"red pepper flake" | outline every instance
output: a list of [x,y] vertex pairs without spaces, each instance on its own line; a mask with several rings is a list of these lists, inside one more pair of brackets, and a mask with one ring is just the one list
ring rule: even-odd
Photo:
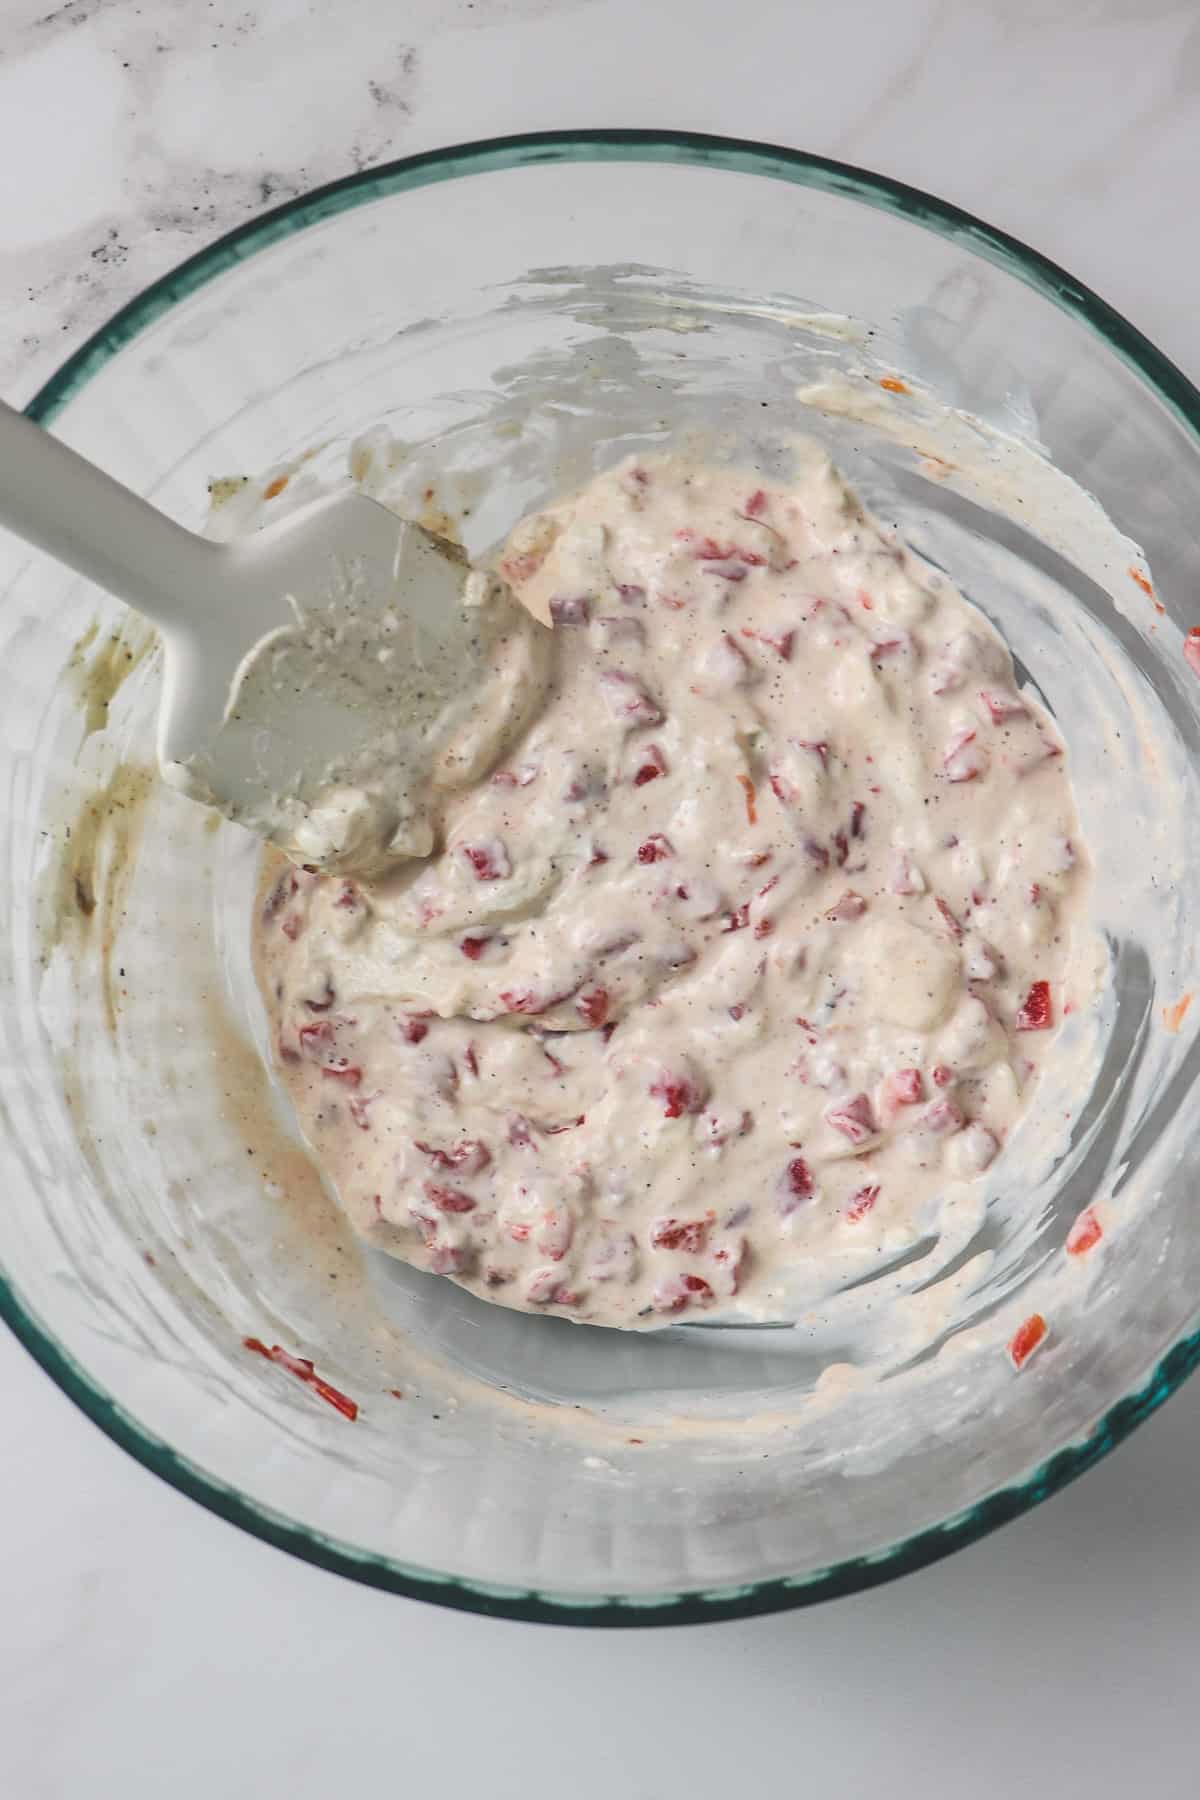
[[757,813],[755,801],[755,786],[749,776],[743,773],[739,773],[736,778],[744,793],[747,818],[748,823],[752,826],[757,823]]
[[393,1397],[402,1401],[405,1397],[403,1390],[396,1388],[391,1388],[386,1391]]
[[1081,1255],[1092,1249],[1103,1237],[1103,1229],[1093,1206],[1087,1206],[1078,1216],[1069,1230],[1065,1243],[1066,1253],[1074,1256]]
[[1134,566],[1130,566],[1127,572],[1132,580],[1151,601],[1157,613],[1161,615],[1165,612],[1165,607],[1156,597],[1151,582]]
[[1053,1012],[1049,981],[1041,980],[1032,984],[1016,1016],[1015,1030],[1020,1032],[1050,1029],[1053,1025]]
[[1034,1313],[1020,1325],[1007,1345],[1007,1352],[1014,1368],[1020,1369],[1047,1336],[1047,1326],[1044,1317],[1038,1313]]
[[725,914],[721,928],[722,933],[730,933],[747,927],[749,923],[749,902],[744,902],[734,910]]
[[1162,1016],[1165,1028],[1172,1033],[1178,1032],[1191,1003],[1193,997],[1192,992],[1187,992],[1177,1002],[1163,1007]]
[[1184,641],[1183,650],[1184,659],[1195,674],[1200,675],[1200,627],[1193,627],[1187,633]]
[[294,1356],[278,1345],[267,1346],[256,1337],[249,1336],[242,1339],[245,1348],[284,1368],[314,1390],[324,1400],[350,1421],[356,1420],[359,1409],[357,1403],[315,1374],[314,1364],[307,1359]]
[[288,484],[289,476],[285,474],[274,479],[264,488],[263,498],[268,501],[278,496]]
[[911,391],[907,384],[899,378],[891,376],[887,376],[879,379],[879,385],[887,391],[898,394],[906,394]]
[[767,496],[764,490],[760,488],[750,495],[744,504],[743,511],[746,516],[753,518],[760,516],[767,506]]

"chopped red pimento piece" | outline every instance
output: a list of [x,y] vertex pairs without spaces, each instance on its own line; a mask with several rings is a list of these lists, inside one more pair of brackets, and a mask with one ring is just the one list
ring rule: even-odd
[[749,902],[744,902],[735,909],[725,914],[721,929],[724,934],[746,928],[749,923]]
[[896,377],[887,376],[879,379],[879,385],[887,391],[898,394],[905,394],[911,391],[907,384],[902,380]]
[[350,1087],[356,1087],[360,1084],[362,1077],[362,1068],[346,1062],[342,1062],[334,1065],[322,1065],[320,1073],[326,1078],[339,1081]]
[[865,803],[855,801],[851,803],[850,820],[850,836],[853,840],[863,836],[866,808]]
[[462,1190],[426,1180],[423,1184],[423,1192],[430,1202],[442,1213],[463,1214],[475,1209],[476,1201]]
[[924,1128],[938,1136],[948,1136],[962,1129],[965,1123],[965,1116],[956,1101],[950,1098],[941,1098],[931,1103],[924,1112],[921,1122]]
[[944,1064],[939,1063],[931,1069],[931,1079],[936,1087],[944,1088],[951,1085],[955,1079],[953,1070]]
[[472,961],[476,961],[480,959],[490,939],[490,935],[477,935],[472,934],[464,936],[460,941],[459,947],[462,954]]
[[790,661],[794,647],[795,631],[790,629],[775,633],[742,626],[741,635],[750,640],[759,642],[774,650],[783,661]]
[[743,789],[747,821],[752,826],[757,823],[757,813],[755,801],[755,786],[749,776],[743,773],[738,773],[736,777],[739,784]]
[[705,1249],[709,1232],[715,1216],[711,1212],[702,1219],[694,1220],[682,1220],[666,1217],[657,1218],[652,1221],[650,1229],[650,1243],[653,1248],[684,1252],[688,1254],[701,1254]]
[[661,749],[656,744],[649,744],[639,748],[638,761],[633,776],[633,785],[639,787],[659,778],[667,772],[667,765]]
[[942,898],[934,896],[934,904],[944,924],[952,937],[957,941],[961,941],[964,935],[964,930],[962,924],[946,902]]
[[1014,1367],[1018,1369],[1025,1363],[1047,1336],[1047,1326],[1044,1317],[1038,1313],[1034,1313],[1021,1324],[1008,1343],[1007,1352]]
[[276,881],[263,904],[261,916],[264,923],[269,923],[276,917],[288,900],[298,891],[299,879],[294,868],[288,868]]
[[867,1184],[860,1188],[851,1198],[845,1216],[849,1222],[858,1222],[873,1208],[881,1190],[878,1184]]
[[920,1069],[908,1067],[896,1070],[885,1076],[880,1086],[880,1109],[885,1119],[893,1119],[898,1109],[920,1103],[923,1097],[923,1084]]
[[349,1420],[356,1420],[359,1409],[357,1403],[317,1375],[311,1361],[293,1355],[278,1345],[268,1346],[256,1337],[249,1336],[242,1339],[245,1348],[280,1366],[309,1386],[327,1403]]
[[480,1140],[464,1140],[447,1152],[422,1140],[414,1140],[414,1147],[433,1161],[436,1166],[443,1169],[457,1168],[467,1175],[480,1172],[491,1160],[490,1152]]
[[876,1132],[876,1126],[870,1099],[866,1093],[860,1092],[841,1101],[826,1110],[825,1117],[828,1124],[848,1138],[852,1144],[858,1145],[864,1142]]
[[739,1236],[732,1240],[717,1245],[710,1254],[709,1261],[718,1291],[726,1297],[734,1297],[738,1292],[748,1258],[748,1249],[745,1237]]
[[758,518],[767,507],[767,496],[764,490],[760,488],[754,491],[745,502],[742,510],[747,517]]
[[479,881],[488,881],[506,878],[511,872],[511,865],[504,845],[498,838],[474,843],[466,843],[459,846],[460,851]]
[[307,1055],[319,1055],[318,1045],[334,1043],[334,1030],[332,1022],[326,1018],[300,1026],[297,1035],[301,1052]]
[[883,662],[900,653],[911,643],[911,639],[906,635],[875,642],[872,646],[870,653],[870,661],[877,667]]
[[999,724],[1015,717],[1028,716],[1028,707],[1015,695],[1008,695],[991,690],[980,690],[979,696],[993,723]]
[[802,1203],[812,1198],[814,1191],[814,1181],[808,1165],[803,1156],[796,1156],[788,1162],[781,1176],[777,1193],[778,1209],[781,1215],[786,1217]]
[[586,1114],[580,1114],[566,1120],[553,1125],[547,1125],[540,1127],[546,1136],[558,1135],[579,1127],[586,1123]]
[[596,986],[582,991],[576,999],[576,1010],[589,1026],[595,1028],[604,1025],[607,1019],[610,998],[607,989],[602,986]]
[[498,997],[503,1007],[510,1013],[536,1015],[546,1011],[553,1002],[552,998],[536,993],[532,988],[503,990]]
[[834,832],[832,840],[835,848],[835,863],[836,867],[842,867],[846,864],[849,854],[849,844],[846,832],[840,829]]
[[381,1095],[380,1091],[370,1095],[363,1096],[352,1094],[347,1098],[347,1107],[356,1126],[363,1130],[370,1130],[369,1108]]
[[753,936],[760,940],[771,934],[774,930],[774,920],[769,916],[764,916],[755,922],[753,929]]
[[1200,627],[1194,627],[1189,630],[1184,639],[1183,650],[1184,659],[1193,672],[1200,676]]
[[590,598],[585,596],[552,597],[549,602],[549,609],[553,623],[557,626],[582,626],[588,624],[591,616],[591,605]]
[[712,1287],[701,1277],[688,1274],[672,1276],[657,1284],[653,1291],[651,1304],[656,1311],[669,1313],[678,1312],[690,1303],[709,1304],[714,1297]]
[[[1164,1006],[1162,1010],[1162,1017],[1165,1028],[1172,1033],[1178,1032],[1190,1007],[1193,997],[1191,992],[1186,992],[1178,1001]],[[1070,1007],[1064,1006],[1064,1015]]]
[[664,1116],[670,1120],[702,1111],[705,1101],[705,1096],[699,1085],[689,1077],[664,1074],[652,1081],[649,1090],[651,1096],[664,1100]]
[[824,915],[830,922],[851,922],[861,917],[867,909],[867,902],[865,898],[853,890],[848,890]]
[[1071,1255],[1081,1255],[1092,1249],[1102,1238],[1103,1232],[1101,1224],[1093,1206],[1087,1206],[1077,1217],[1069,1230],[1065,1243],[1065,1251]]
[[344,910],[355,910],[361,903],[361,897],[357,888],[354,883],[348,880],[343,880],[340,885],[338,893],[333,903],[336,908]]
[[663,834],[652,834],[638,846],[636,854],[639,863],[649,864],[668,859],[673,856],[673,849],[668,839]]
[[874,610],[874,602],[866,590],[860,588],[856,594],[856,598],[860,606],[865,610],[870,611]]
[[1015,1030],[1019,1032],[1043,1030],[1053,1026],[1053,1013],[1049,980],[1039,980],[1032,984],[1016,1016]]
[[404,1042],[411,1045],[416,1045],[422,1042],[428,1034],[428,1024],[424,1018],[411,1014],[402,1014],[398,1022],[398,1030]]
[[978,778],[987,773],[989,765],[988,753],[976,742],[976,732],[968,728],[957,733],[947,745],[943,754],[943,766],[947,779],[952,783],[964,783]]
[[1127,572],[1135,583],[1151,601],[1157,613],[1161,615],[1166,611],[1162,603],[1158,601],[1151,583],[1135,566],[1130,566]]
[[296,941],[302,929],[302,920],[298,914],[289,914],[282,920],[280,928],[285,936],[292,942]]
[[479,1072],[478,1060],[476,1048],[473,1042],[468,1044],[463,1060],[466,1067],[471,1075],[477,1077]]
[[657,725],[663,722],[662,710],[635,677],[621,670],[601,670],[598,679],[610,712],[614,718],[625,721],[632,727]]
[[474,1251],[468,1245],[450,1244],[437,1244],[427,1247],[429,1251],[429,1268],[433,1273],[443,1275],[452,1275],[464,1273],[474,1256]]

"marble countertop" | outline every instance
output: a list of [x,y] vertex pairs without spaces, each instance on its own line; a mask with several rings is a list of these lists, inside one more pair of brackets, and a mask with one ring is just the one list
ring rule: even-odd
[[[0,1791],[16,1800],[158,1800],[304,1800],[392,1781],[438,1794],[484,1784],[491,1800],[508,1796],[728,1794],[755,1780],[848,1800],[885,1790],[899,1800],[991,1800],[1034,1791],[1105,1800],[1148,1785],[1159,1800],[1193,1800],[1200,1623],[1200,1381],[1082,1483],[972,1551],[892,1587],[802,1615],[665,1633],[569,1634],[454,1615],[358,1588],[264,1548],[157,1483],[88,1424],[6,1335],[0,1338],[6,1433],[0,1508]],[[348,170],[447,142],[512,131],[594,124],[680,127],[773,139],[880,169],[953,200],[1034,244],[1097,288],[1194,376],[1200,376],[1200,240],[1191,225],[1200,120],[1200,13],[1186,0],[744,0],[407,0],[6,0],[0,13],[0,392],[19,402],[107,315],[156,275],[253,212]]]

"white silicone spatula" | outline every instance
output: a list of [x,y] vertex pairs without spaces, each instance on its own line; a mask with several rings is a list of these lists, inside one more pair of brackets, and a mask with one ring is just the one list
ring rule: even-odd
[[165,655],[157,750],[162,771],[171,784],[271,839],[301,861],[370,873],[393,857],[427,854],[432,842],[424,801],[431,784],[471,780],[482,738],[512,727],[528,704],[542,630],[499,584],[474,577],[457,548],[354,491],[322,498],[233,544],[213,543],[181,527],[17,412],[0,402],[0,523],[137,609],[159,627]]

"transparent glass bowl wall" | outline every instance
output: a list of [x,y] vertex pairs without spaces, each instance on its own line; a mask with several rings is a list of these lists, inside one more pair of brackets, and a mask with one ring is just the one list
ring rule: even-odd
[[[133,630],[114,654],[133,653],[103,734],[86,739],[78,663],[94,662],[122,610],[55,569],[15,557],[1,616],[5,793],[3,1307],[50,1372],[116,1437],[177,1485],[286,1547],[383,1585],[482,1609],[609,1622],[724,1615],[850,1589],[941,1553],[1032,1501],[1096,1455],[1190,1366],[1200,1249],[1186,1234],[1196,1152],[1172,1139],[1160,1199],[1072,1331],[1013,1382],[998,1359],[934,1370],[816,1412],[803,1406],[820,1362],[755,1341],[624,1340],[499,1314],[374,1271],[352,1307],[353,1251],[262,1187],[235,1104],[259,1078],[223,1014],[255,1029],[242,945],[254,860],[238,837],[118,767],[149,760],[157,673]],[[467,541],[484,546],[524,509],[622,451],[684,424],[719,430],[754,452],[800,426],[796,383],[859,354],[804,315],[844,314],[873,327],[870,355],[927,381],[950,403],[1002,426],[1033,418],[1050,456],[1148,550],[1161,600],[1186,627],[1199,585],[1200,462],[1193,391],[1143,343],[1059,273],[930,201],[803,157],[616,134],[423,158],[303,201],[227,240],[136,303],[41,395],[34,409],[72,444],[188,523],[203,517],[206,483],[384,423],[413,449],[413,479],[472,499]],[[39,871],[73,869],[63,829],[98,792],[117,807],[101,834],[96,905],[71,919],[45,972],[33,898]],[[246,1333],[287,1345],[362,1404],[353,1425],[241,1347]],[[1186,741],[1196,738],[1189,696],[1167,663],[1153,674]],[[1191,1042],[1181,1037],[1166,1108],[1177,1114],[1196,1074]],[[104,878],[115,822],[128,835],[128,874]],[[660,1429],[673,1400],[696,1420],[682,1437]],[[883,493],[893,463],[858,447]],[[105,630],[81,658],[74,646],[98,616]]]

